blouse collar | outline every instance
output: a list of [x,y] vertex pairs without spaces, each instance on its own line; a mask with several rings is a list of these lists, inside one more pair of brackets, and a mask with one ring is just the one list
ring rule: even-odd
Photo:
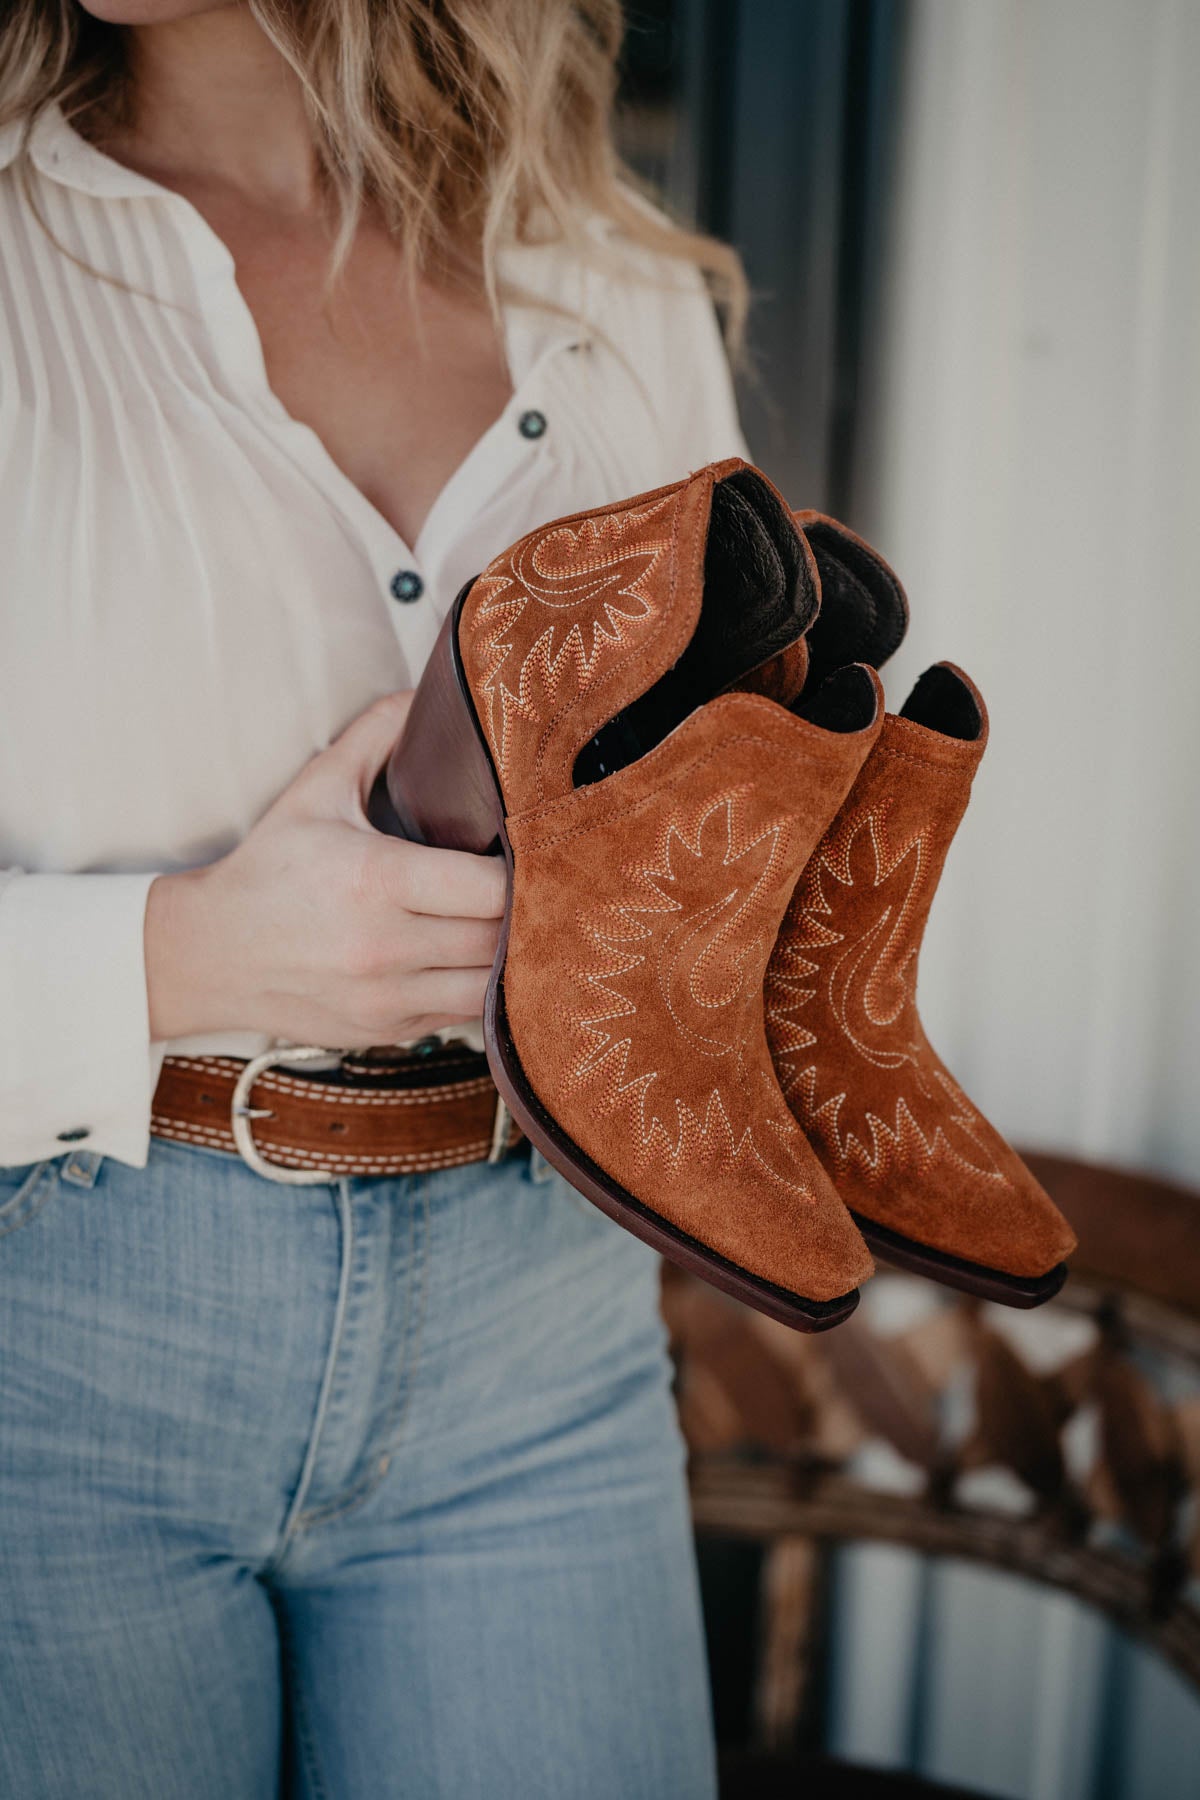
[[[585,259],[563,253],[559,242],[500,245],[497,261],[500,279],[521,291],[549,302],[551,309],[505,306],[510,365],[514,381],[518,381],[542,352],[588,340],[596,321],[590,317],[591,283]],[[49,179],[96,198],[150,198],[192,208],[188,202],[168,188],[113,159],[83,137],[66,118],[55,101],[40,111],[28,133],[28,153],[35,168]],[[16,119],[0,129],[0,172],[15,161],[25,141],[27,122]],[[615,229],[607,219],[597,213],[586,220],[585,231],[602,242]]]
[[[66,119],[58,103],[52,103],[40,112],[29,129],[28,146],[31,162],[42,174],[69,187],[96,197],[162,196],[165,190],[157,183],[109,157],[75,130]],[[0,130],[0,171],[16,159],[25,138],[26,121],[16,119]]]

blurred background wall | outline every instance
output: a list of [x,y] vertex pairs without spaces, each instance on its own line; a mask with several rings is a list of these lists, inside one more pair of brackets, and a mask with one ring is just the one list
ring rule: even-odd
[[955,849],[922,969],[923,1004],[951,1059],[1016,1137],[1183,1176],[1200,1174],[1200,962],[1192,938],[1200,911],[1200,714],[1191,692],[1200,640],[1200,107],[1200,9],[1190,0],[657,0],[630,6],[627,151],[672,203],[739,246],[756,294],[742,413],[754,453],[796,504],[827,506],[875,539],[896,563],[914,602],[910,641],[887,674],[894,703],[929,659],[955,657],[978,679],[992,707],[993,736],[966,831]]
[[[1200,655],[1200,8],[1191,0],[662,0],[630,9],[627,152],[679,208],[739,245],[757,296],[750,338],[758,376],[743,383],[743,414],[753,452],[796,505],[827,506],[870,537],[895,563],[913,601],[910,640],[885,674],[893,707],[927,662],[949,656],[976,678],[992,710],[992,740],[935,908],[921,970],[922,1009],[932,1037],[978,1102],[1015,1141],[1200,1181],[1200,711],[1194,690]],[[1161,1800],[1200,1792],[1200,1711],[1177,1679],[1073,1603],[988,1574],[925,1566],[899,1552],[867,1548],[842,1555],[825,1727],[831,1749],[1040,1800]]]
[[1200,9],[1190,0],[923,0],[911,9],[886,282],[879,295],[880,361],[853,504],[909,580],[914,628],[896,667],[896,691],[930,658],[948,654],[976,673],[992,706],[994,733],[922,972],[924,1006],[978,1096],[1022,1140],[1194,1178],[1200,1173],[1200,712],[1193,690],[1200,665]]

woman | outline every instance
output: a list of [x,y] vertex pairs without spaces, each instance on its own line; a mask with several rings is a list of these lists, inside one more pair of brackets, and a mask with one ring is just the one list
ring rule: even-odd
[[[505,1134],[384,1175],[315,1170],[297,1186],[258,1161],[270,1093],[313,1095],[302,1072],[251,1094],[248,1156],[234,1155],[226,1117],[182,1119],[166,1085],[241,1069],[267,1047],[469,1043],[433,1057],[445,1080],[419,1097],[481,1092],[478,1019],[503,899],[499,864],[373,833],[366,800],[453,594],[497,550],[541,521],[650,487],[743,447],[703,270],[737,287],[730,253],[674,231],[615,181],[608,130],[620,8],[604,0],[10,0],[0,31],[0,719],[0,1792],[26,1799],[312,1796],[580,1796],[696,1800],[712,1790],[712,1753],[695,1578],[652,1256]],[[339,1106],[370,1065],[329,1074]]]

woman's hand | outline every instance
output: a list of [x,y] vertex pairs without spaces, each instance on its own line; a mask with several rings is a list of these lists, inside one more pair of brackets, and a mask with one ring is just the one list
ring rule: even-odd
[[376,833],[365,814],[367,795],[403,724],[412,693],[404,692],[379,700],[309,762],[233,852],[202,869],[156,878],[149,891],[144,930],[151,1038],[159,1040],[223,1030],[250,1029],[295,1042],[342,1048],[401,1042],[480,1016],[505,902],[504,860],[412,844]]

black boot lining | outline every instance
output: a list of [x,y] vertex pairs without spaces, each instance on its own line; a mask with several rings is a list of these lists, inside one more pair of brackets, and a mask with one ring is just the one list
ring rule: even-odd
[[808,635],[810,680],[816,686],[837,668],[859,660],[878,669],[897,648],[906,630],[908,611],[903,591],[885,562],[872,551],[818,521],[803,527],[818,564],[821,586],[820,614]]
[[979,706],[969,687],[957,672],[943,664],[933,666],[921,675],[901,710],[900,716],[946,736],[968,742],[977,741],[982,729],[982,718]]
[[861,665],[851,665],[833,672],[814,693],[806,687],[802,697],[794,703],[791,710],[798,716],[823,729],[839,733],[853,732],[865,729],[874,719],[878,702],[875,685],[866,668]]

